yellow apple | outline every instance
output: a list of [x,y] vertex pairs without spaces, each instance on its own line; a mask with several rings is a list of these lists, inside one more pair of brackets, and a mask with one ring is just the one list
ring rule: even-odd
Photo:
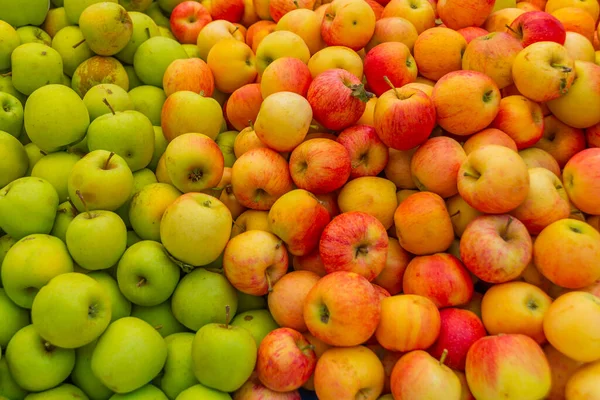
[[[310,50],[302,38],[295,33],[287,31],[276,31],[265,36],[256,49],[256,67],[259,77],[263,73],[267,66],[276,59],[284,57],[294,57],[299,59],[305,63],[308,63],[310,56]],[[236,70],[229,66],[227,70],[230,73]]]
[[251,48],[242,41],[233,38],[221,40],[214,45],[210,51],[207,58],[207,63],[211,70],[215,79],[215,85],[217,89],[225,93],[232,93],[246,84],[254,82],[257,74],[257,69],[256,60]]
[[329,46],[315,53],[308,62],[308,66],[313,78],[314,78],[321,73],[331,69],[339,68],[348,71],[360,79],[362,79],[363,73],[363,62],[359,55],[353,50],[347,47],[341,46]]

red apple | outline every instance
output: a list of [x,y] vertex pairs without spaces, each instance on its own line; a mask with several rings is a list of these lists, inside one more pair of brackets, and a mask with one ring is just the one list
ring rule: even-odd
[[260,88],[263,98],[265,98],[271,94],[282,91],[288,91],[296,93],[302,96],[306,97],[312,78],[310,71],[307,65],[298,58],[290,57],[283,57],[277,59],[267,66],[261,77]]
[[341,214],[333,219],[325,228],[321,236],[319,247],[320,254],[327,273],[338,271],[348,271],[356,273],[371,281],[382,271],[386,263],[388,248],[388,235],[383,225],[374,217],[364,212],[354,211]]
[[507,96],[501,100],[499,111],[491,126],[504,132],[510,136],[515,142],[519,150],[533,146],[541,139],[544,129],[544,117],[540,105],[522,96]]
[[362,0],[333,0],[326,9],[321,28],[321,34],[323,39],[328,46],[344,46],[356,51],[360,50],[368,43],[372,36],[375,28],[376,18],[374,11],[368,3]]
[[586,213],[594,215],[600,215],[600,181],[599,177],[600,169],[600,148],[591,148],[582,151],[572,157],[566,165],[563,171],[563,181],[570,199],[577,208]]
[[243,0],[200,0],[200,3],[206,7],[212,17],[213,20],[225,20],[234,23],[240,22],[244,13],[245,6]]
[[379,274],[372,282],[386,289],[392,296],[402,292],[403,277],[406,269],[411,259],[411,254],[404,250],[399,243],[397,239],[389,237],[388,242],[388,251],[385,265],[383,269]]
[[195,1],[184,1],[176,6],[173,10],[170,17],[170,27],[173,34],[181,44],[196,44],[197,38],[199,33],[205,25],[212,21],[210,13],[203,5]]
[[[586,139],[583,130],[572,127],[562,122],[552,114],[544,118],[544,128],[543,137],[533,146],[546,151],[553,156],[562,169],[570,159],[578,153],[586,148]],[[593,147],[591,142],[589,147]]]
[[439,335],[437,341],[427,350],[433,357],[439,359],[445,350],[449,351],[444,363],[453,369],[464,371],[466,362],[467,352],[474,343],[481,338],[486,336],[487,334],[483,324],[479,317],[471,311],[457,308],[448,308],[440,311],[441,326]]
[[535,43],[545,41],[555,42],[560,44],[564,44],[566,36],[566,31],[562,23],[555,17],[548,13],[540,11],[532,11],[519,15],[507,28],[507,32],[522,42],[523,48]]
[[351,126],[357,122],[363,114],[366,107],[366,103],[372,95],[365,91],[364,87],[360,80],[351,73],[343,69],[336,68],[324,72],[320,74],[311,82],[306,96],[313,110],[313,118],[327,129],[339,131]]
[[479,37],[487,35],[489,32],[485,29],[479,27],[475,27],[473,26],[471,27],[467,27],[459,29],[456,31],[459,33],[464,37],[468,45],[472,40],[473,40]]
[[356,125],[342,131],[337,138],[337,141],[344,146],[350,155],[351,163],[351,171],[350,178],[356,178],[366,176],[377,176],[386,167],[389,157],[388,149],[382,141],[378,137],[374,127],[366,125]]
[[302,399],[298,391],[280,392],[273,391],[262,384],[258,378],[256,372],[253,372],[252,376],[237,390],[233,394],[233,399],[238,400],[259,400],[263,399],[276,400],[300,400]]
[[338,189],[344,185],[350,176],[351,166],[350,156],[344,146],[330,139],[311,139],[302,143],[291,152],[289,163],[289,171],[294,182],[299,188],[309,191],[315,194],[323,194],[331,192]]
[[234,91],[228,99],[224,111],[229,122],[235,130],[240,131],[249,126],[255,122],[263,100],[261,93],[260,84],[256,83],[247,84]]
[[417,64],[411,54],[410,50],[404,43],[398,42],[386,42],[376,46],[367,53],[364,62],[364,73],[369,87],[378,97],[390,89],[390,85],[385,78],[389,80],[394,87],[401,87],[408,83],[414,82],[417,76]]

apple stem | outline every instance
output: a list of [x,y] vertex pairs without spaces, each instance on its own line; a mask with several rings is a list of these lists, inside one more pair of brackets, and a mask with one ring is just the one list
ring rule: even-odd
[[509,228],[513,220],[512,216],[511,218],[510,216],[505,227],[504,232],[502,235],[502,237],[505,241],[507,240],[506,236],[508,233]]
[[146,279],[142,277],[138,282],[136,285],[138,288],[146,284]]
[[318,130],[319,128],[319,126],[315,124],[313,124],[309,125],[310,128],[314,130]]
[[271,279],[267,271],[265,271],[265,277],[267,282],[268,288],[268,292],[271,293],[273,289]]
[[150,29],[147,26],[145,29],[145,31],[146,33],[149,40],[152,36],[151,35]]
[[159,330],[163,328],[163,324],[161,324],[154,326],[155,331],[156,330]]
[[12,71],[9,71],[9,72],[2,74],[0,74],[1,77],[12,76]]
[[231,35],[234,35],[239,29],[239,28],[237,25],[234,30],[234,31],[231,32]]
[[103,102],[109,109],[113,115],[117,115],[116,114],[113,108],[106,98],[105,99],[104,97]]
[[230,310],[231,310],[229,305],[226,305],[225,308],[226,315],[225,328],[227,329],[229,328],[230,316]]
[[88,219],[92,219],[92,216],[89,209],[84,197],[80,191],[81,190],[76,190],[76,194],[79,198],[82,203],[83,204],[88,217]]
[[293,4],[297,7],[295,8],[300,8],[300,5],[299,5],[297,0],[293,0]]
[[111,152],[108,157],[104,166],[104,170],[107,170],[109,167],[110,162],[111,158],[116,154],[113,152]]
[[463,175],[466,177],[470,177],[472,178],[479,179],[480,176],[472,174],[469,172],[465,172]]
[[444,365],[446,359],[448,354],[448,350],[446,349],[444,349],[439,361],[440,365]]
[[81,45],[87,40],[85,39],[82,40],[73,45],[72,48],[75,49]]
[[387,83],[390,88],[394,90],[395,93],[397,98],[399,99],[401,98],[397,89],[392,83],[390,79],[386,76],[383,77],[383,78],[386,83]]
[[248,120],[249,127],[253,130],[255,130],[253,121],[252,120]]
[[460,210],[457,210],[457,211],[449,216],[452,218],[460,214]]
[[572,71],[572,68],[569,67],[561,64],[552,63],[551,65],[553,68],[560,69],[565,73],[568,73]]
[[351,89],[351,96],[358,98],[361,101],[365,103],[369,101],[373,96],[374,98],[374,94],[365,90],[364,86],[361,82],[361,84],[355,84],[348,87]]
[[42,150],[40,150],[40,154],[42,154],[42,156],[46,156],[48,154]]
[[513,33],[517,35],[518,35],[520,34],[507,24],[505,24],[505,27]]
[[79,213],[76,206],[75,205],[70,197],[68,197],[67,200],[71,206],[75,211],[75,215],[77,215]]

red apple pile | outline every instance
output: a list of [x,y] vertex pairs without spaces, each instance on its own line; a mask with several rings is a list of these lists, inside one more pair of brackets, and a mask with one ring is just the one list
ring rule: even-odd
[[[161,226],[159,241],[186,272],[203,267],[219,271],[241,294],[266,297],[269,313],[280,328],[270,332],[258,346],[255,374],[231,396],[236,400],[300,399],[299,390],[314,390],[318,399],[569,400],[600,399],[600,7],[597,0],[338,0],[242,0],[158,1],[165,19],[165,4],[170,4],[169,34],[188,47],[190,58],[173,61],[165,70],[160,124],[167,146],[153,171],[158,181],[182,191],[161,208],[164,219],[178,211],[178,226]],[[215,226],[194,207],[174,209],[199,191],[212,196],[202,204],[229,212],[234,228]],[[227,155],[217,135],[219,130],[234,136]]]

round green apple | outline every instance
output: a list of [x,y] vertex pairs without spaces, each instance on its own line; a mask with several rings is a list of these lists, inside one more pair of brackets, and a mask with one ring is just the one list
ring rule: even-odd
[[[159,27],[161,26],[166,27],[170,27],[170,21],[169,17],[164,14],[158,2],[153,2],[148,8],[145,13],[150,16]],[[171,13],[169,12],[167,15]]]
[[4,131],[0,131],[0,187],[3,187],[15,180],[22,177],[27,173],[29,162],[25,149],[16,137]]
[[[128,200],[133,189],[133,175],[125,160],[118,155],[104,150],[95,150],[87,154],[74,165],[68,183],[69,197],[79,211],[90,210],[106,210],[113,211],[117,209]],[[86,202],[85,206],[76,191],[78,190]]]
[[54,152],[81,141],[85,136],[89,123],[89,114],[81,98],[73,90],[62,85],[48,85],[39,89],[28,98],[24,111],[24,125],[28,135],[35,144],[46,153]]
[[134,109],[142,113],[148,117],[154,126],[161,126],[161,114],[163,105],[167,97],[164,91],[158,87],[147,85],[143,85],[130,90],[129,94],[134,105]]
[[129,86],[130,90],[143,85],[143,83],[139,78],[136,73],[134,67],[131,65],[125,65],[124,67],[128,77],[129,81]]
[[78,214],[69,225],[66,234],[66,241],[67,247],[71,255],[77,264],[88,270],[100,270],[109,268],[118,262],[125,251],[127,239],[127,230],[125,225],[119,216],[112,211],[96,210]]
[[72,77],[77,68],[81,63],[95,55],[84,40],[83,35],[79,27],[75,26],[67,26],[57,32],[52,41],[52,47],[61,55],[63,62],[63,72],[67,75]]
[[51,231],[58,206],[58,194],[52,185],[42,178],[24,177],[13,181],[0,190],[0,228],[17,240],[34,233],[47,234]]
[[184,276],[175,290],[171,302],[172,310],[177,320],[190,329],[196,331],[206,324],[213,323],[226,323],[226,317],[224,312],[225,306],[229,306],[231,311],[231,315],[235,315],[237,308],[237,298],[235,289],[223,275],[200,268],[199,268]]
[[10,70],[11,66],[11,55],[14,50],[21,44],[19,35],[13,27],[8,23],[0,19],[0,72]]
[[171,204],[179,197],[182,193],[172,186],[164,183],[157,183],[146,186],[133,197],[129,211],[129,219],[134,230],[142,239],[149,240],[160,241],[160,223],[165,210]]
[[129,91],[129,79],[126,71],[121,63],[113,57],[94,56],[82,62],[75,70],[72,77],[72,87],[81,98],[94,86],[105,83],[118,85],[126,91]]
[[151,161],[148,166],[151,170],[156,171],[157,166],[159,161],[161,157],[165,152],[168,145],[168,141],[166,139],[160,126],[154,126],[155,140],[155,144],[153,156]]
[[12,78],[14,87],[20,92],[26,95],[30,95],[38,89],[46,85],[61,83],[63,72],[63,65],[61,56],[56,50],[49,46],[38,43],[25,43],[17,47],[11,54],[12,72]]
[[145,321],[152,326],[164,337],[166,337],[175,333],[186,332],[189,330],[184,326],[175,318],[171,309],[171,301],[168,300],[158,305],[149,307],[140,306],[133,304],[131,316],[141,319]]
[[55,277],[47,285],[40,289],[34,300],[31,313],[33,325],[40,336],[54,345],[64,348],[76,348],[86,345],[98,338],[110,323],[111,319],[111,305],[110,298],[104,287],[91,277],[80,273],[67,273]]
[[34,166],[38,161],[46,155],[43,151],[40,150],[38,146],[33,143],[29,143],[24,146],[25,151],[26,151],[29,162],[29,166],[27,171],[26,176],[30,176]]
[[200,56],[200,52],[198,46],[194,44],[184,44],[182,45],[188,56],[188,58],[201,58]]
[[132,20],[127,11],[117,3],[105,2],[102,2],[91,5],[84,9],[79,18],[79,25],[87,44],[97,54],[103,56],[112,56],[123,50],[130,40],[133,32],[133,25]]
[[12,80],[12,76],[10,75],[2,76],[0,73],[0,92],[8,93],[8,94],[12,95],[18,99],[24,107],[27,97],[15,89]]
[[133,188],[131,192],[130,198],[120,207],[115,211],[121,218],[124,222],[128,229],[131,228],[131,223],[129,217],[130,208],[133,197],[140,191],[145,187],[152,184],[157,183],[157,179],[155,174],[150,169],[144,168],[133,173]]
[[231,400],[231,396],[227,393],[216,390],[205,386],[200,384],[196,384],[180,393],[176,400],[195,400],[199,399],[208,400]]
[[56,216],[54,224],[52,230],[50,234],[66,243],[66,234],[68,227],[74,218],[77,216],[78,212],[74,207],[69,201],[65,201],[59,205]]
[[151,122],[145,115],[137,111],[131,110],[120,112],[116,112],[111,109],[111,113],[103,115],[94,120],[90,125],[87,133],[89,151],[100,150],[106,150],[115,153],[125,159],[129,167],[132,171],[136,171],[146,167],[152,159],[154,148],[154,130]]
[[133,110],[134,106],[130,96],[122,87],[112,84],[100,84],[91,88],[84,97],[83,100],[89,112],[91,121],[93,121],[100,116],[111,113],[111,108],[106,104],[109,103],[113,110],[117,112],[129,110]]
[[57,387],[41,392],[37,393],[33,393],[27,396],[26,400],[79,400],[84,399],[87,397],[83,391],[79,388],[71,384],[66,383]]
[[36,26],[22,26],[17,29],[17,32],[20,38],[21,44],[30,43],[38,43],[46,45],[50,47],[52,43],[52,39],[49,34],[42,29]]
[[24,114],[22,103],[14,96],[4,92],[0,92],[0,130],[10,134],[16,138],[21,134],[23,128]]
[[38,161],[33,168],[31,174],[32,177],[39,177],[45,179],[53,185],[59,197],[59,202],[65,202],[68,197],[68,189],[67,185],[70,174],[73,167],[81,158],[79,155],[73,153],[63,152],[58,152],[49,154]]
[[99,378],[101,382],[116,393],[127,393],[142,387],[159,374],[163,367],[167,357],[167,347],[163,338],[151,325],[135,317],[124,317],[112,323],[100,338],[93,353],[91,365],[93,373]]
[[71,380],[76,386],[83,390],[90,400],[108,400],[113,393],[113,392],[104,385],[93,373],[91,367],[91,361],[93,353],[97,343],[97,340],[77,349],[76,350],[76,358],[75,365],[71,374]]
[[10,300],[4,289],[0,289],[0,320],[4,322],[0,326],[0,347],[5,349],[13,335],[22,328],[30,324],[29,314],[27,310],[18,306]]
[[221,150],[223,154],[224,160],[224,166],[231,168],[236,160],[236,157],[234,151],[234,143],[238,133],[237,131],[226,131],[217,135],[215,140],[217,144]]
[[85,9],[91,5],[102,2],[118,3],[118,0],[63,0],[63,5],[65,9],[66,14],[69,21],[72,25],[78,25],[80,17],[82,13]]
[[39,392],[50,389],[60,384],[70,375],[75,363],[75,351],[71,349],[64,349],[53,345],[41,338],[37,333],[33,325],[28,325],[17,332],[8,345],[5,354],[8,366],[12,376],[19,386],[26,390]]
[[[10,236],[11,235],[3,234],[3,236],[0,236],[0,271],[1,273],[2,263],[6,255],[9,250],[17,241]],[[0,288],[3,287],[2,282],[0,277]]]
[[124,394],[115,394],[111,396],[109,400],[169,400],[169,398],[164,394],[162,390],[151,384],[148,384],[134,391]]
[[128,64],[133,64],[134,56],[139,46],[144,42],[152,37],[160,35],[160,32],[155,22],[147,15],[140,12],[135,12],[128,12],[133,24],[133,29],[131,38],[125,47],[118,53],[114,56],[122,62]]
[[181,272],[180,268],[169,258],[161,244],[150,240],[146,240],[135,244],[126,250],[119,262],[117,269],[117,280],[120,290],[132,303],[143,306],[152,306],[160,304],[170,298],[179,280]]
[[184,390],[198,383],[193,371],[192,352],[192,344],[195,335],[192,333],[184,332],[170,335],[165,338],[167,346],[167,359],[163,370],[163,374],[157,384],[170,399],[174,399]]
[[164,74],[168,66],[175,60],[188,58],[187,54],[181,45],[175,40],[159,36],[155,36],[141,44],[135,54],[133,63],[136,73],[142,82],[148,85],[152,85],[161,88],[163,87],[163,80]]
[[231,325],[247,329],[255,340],[257,347],[258,347],[266,335],[279,327],[268,310],[253,310],[244,312],[236,315],[231,322]]
[[41,25],[43,22],[49,9],[50,4],[48,0],[23,0],[19,1],[9,0],[0,0],[0,19],[5,21],[13,26],[18,27],[26,25]]
[[27,396],[27,392],[18,385],[15,381],[10,372],[8,368],[7,362],[5,357],[0,359],[0,398],[4,399],[17,400],[23,400]]

